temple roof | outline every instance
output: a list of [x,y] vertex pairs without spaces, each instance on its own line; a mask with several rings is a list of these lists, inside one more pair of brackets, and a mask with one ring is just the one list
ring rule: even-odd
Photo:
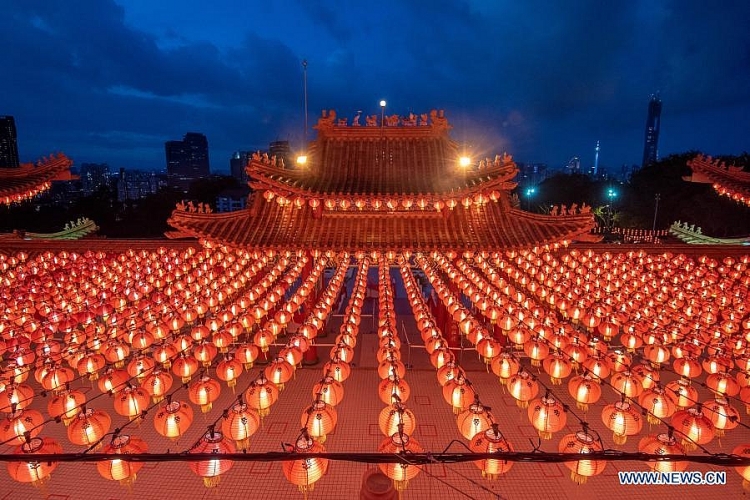
[[275,203],[266,203],[261,200],[263,207],[255,216],[252,209],[224,214],[198,213],[176,210],[167,222],[182,233],[236,247],[287,249],[310,249],[345,251],[368,250],[403,250],[422,251],[456,249],[489,250],[525,248],[575,239],[588,240],[593,221],[591,213],[560,216],[539,215],[505,207],[491,202],[483,206],[466,208],[459,206],[452,210],[416,212],[408,216],[395,212],[374,216],[371,212],[359,213],[355,210],[345,214],[337,212],[316,218],[314,209],[307,206],[298,209],[291,206],[282,207]]
[[73,162],[61,153],[43,159],[35,165],[25,164],[17,168],[0,168],[0,202],[8,204],[30,198],[50,187],[51,180],[72,180],[69,169]]
[[442,112],[402,118],[395,115],[378,124],[377,116],[367,117],[365,126],[337,119],[334,111],[325,112],[316,126],[319,135],[306,152],[308,162],[295,168],[286,168],[282,161],[256,152],[246,168],[254,191],[247,210],[225,214],[211,214],[204,207],[180,204],[167,222],[177,230],[166,234],[175,238],[194,236],[236,247],[349,251],[366,250],[404,250],[421,251],[455,249],[490,250],[527,248],[570,240],[590,240],[594,219],[588,206],[576,207],[549,215],[532,214],[513,207],[509,192],[515,185],[516,165],[508,154],[501,155],[460,166],[458,145],[447,135],[451,128]]
[[699,183],[711,183],[716,191],[721,195],[730,197],[734,200],[744,204],[750,206],[750,172],[744,171],[741,168],[733,166],[727,166],[719,160],[714,160],[709,156],[699,155],[687,162],[692,171],[692,175],[684,180]]
[[515,186],[511,182],[518,170],[509,155],[476,161],[471,166],[459,167],[460,150],[448,134],[450,127],[442,112],[433,111],[428,119],[426,114],[418,121],[414,114],[411,118],[387,117],[388,125],[377,126],[376,117],[369,118],[367,126],[347,125],[345,120],[336,120],[335,111],[325,112],[316,125],[318,136],[305,153],[307,160],[304,166],[289,168],[266,155],[255,154],[247,167],[250,184],[256,190],[268,188],[303,197],[314,196],[321,193],[333,193],[359,195],[424,195],[466,192],[481,184],[485,189],[496,186],[501,189],[510,189]]
[[86,218],[81,218],[76,221],[72,221],[66,224],[63,230],[52,233],[40,233],[20,231],[17,230],[11,233],[0,233],[0,242],[4,243],[10,239],[41,240],[77,240],[93,234],[97,232],[99,228],[93,220]]
[[750,237],[732,238],[718,238],[703,234],[701,228],[680,221],[676,221],[670,226],[669,231],[672,235],[684,242],[689,244],[708,245],[750,245]]

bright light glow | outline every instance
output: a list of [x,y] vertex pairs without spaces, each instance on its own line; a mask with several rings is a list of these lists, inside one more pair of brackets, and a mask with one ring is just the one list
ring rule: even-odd
[[617,197],[617,193],[615,189],[611,188],[609,188],[607,192],[607,195],[609,199]]
[[296,159],[296,163],[299,165],[305,165],[307,161],[307,156],[305,155],[298,155]]
[[530,197],[536,192],[535,188],[531,187],[526,190],[526,194],[529,198]]
[[459,159],[459,165],[462,167],[467,167],[471,165],[471,158],[467,156],[461,156]]
[[380,106],[384,108],[386,106],[386,102],[385,100],[381,100],[379,104],[380,104]]

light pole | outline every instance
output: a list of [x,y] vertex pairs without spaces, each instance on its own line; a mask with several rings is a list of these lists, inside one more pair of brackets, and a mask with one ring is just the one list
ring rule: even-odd
[[610,234],[613,228],[614,221],[613,204],[614,200],[617,196],[617,191],[613,188],[608,188],[606,195],[607,195],[608,203],[607,207],[608,211],[608,218],[607,229]]
[[384,126],[384,114],[386,105],[386,101],[385,100],[381,100],[379,104],[380,104],[381,110],[381,128],[385,127]]
[[526,189],[527,207],[527,211],[530,211],[530,206],[532,195],[535,194],[535,187],[530,187]]
[[652,232],[656,232],[655,231],[657,220],[658,209],[660,198],[660,193],[656,193],[655,198],[655,202],[654,217],[653,221]]

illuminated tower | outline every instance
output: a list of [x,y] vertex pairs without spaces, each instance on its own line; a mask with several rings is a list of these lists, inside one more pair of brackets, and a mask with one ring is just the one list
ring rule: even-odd
[[598,174],[599,159],[600,147],[600,143],[601,142],[597,141],[595,149],[595,157],[593,171],[593,175],[595,178]]
[[657,94],[651,96],[649,103],[645,132],[645,139],[642,166],[643,168],[656,162],[658,158],[658,142],[660,126],[660,117],[662,106],[661,100]]
[[17,145],[17,136],[14,118],[11,116],[0,116],[0,168],[7,167],[13,168],[19,166],[19,159]]

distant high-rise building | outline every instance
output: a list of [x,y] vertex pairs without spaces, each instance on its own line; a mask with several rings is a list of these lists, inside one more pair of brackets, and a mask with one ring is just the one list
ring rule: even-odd
[[126,170],[120,167],[119,175],[117,181],[118,201],[134,200],[138,200],[157,193],[160,187],[159,182],[159,178],[155,172],[149,172],[137,170]]
[[595,148],[595,158],[594,162],[593,171],[592,173],[595,178],[599,173],[599,163],[600,145],[600,141],[597,140]]
[[208,142],[205,135],[198,133],[188,132],[181,141],[169,141],[165,143],[167,171],[172,186],[186,191],[192,181],[208,176],[210,172],[208,148]]
[[645,140],[642,167],[645,167],[654,163],[658,160],[658,142],[660,127],[660,116],[662,108],[662,101],[657,94],[652,96],[649,102],[645,133]]
[[89,196],[104,187],[110,187],[110,170],[108,164],[82,163],[80,169],[80,179],[82,192],[85,196]]
[[246,173],[245,168],[252,155],[252,152],[246,151],[236,151],[230,159],[230,175],[236,179],[242,184],[245,184],[249,181]]
[[10,116],[0,116],[0,168],[12,168],[19,167],[19,158],[17,144],[17,135],[14,117]]

